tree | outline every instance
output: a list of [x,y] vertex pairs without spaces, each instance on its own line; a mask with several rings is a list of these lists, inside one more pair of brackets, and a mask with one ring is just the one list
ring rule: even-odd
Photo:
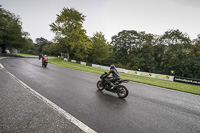
[[[117,33],[119,34],[112,37],[112,41],[111,44],[113,45],[115,53],[115,60],[114,62],[116,63],[120,65],[127,66],[127,65],[130,61],[129,55],[132,50],[132,39],[130,31],[128,31],[124,30],[124,31]],[[135,31],[131,31],[134,32],[133,34],[138,32]],[[119,63],[116,62],[121,62]]]
[[159,73],[163,73],[164,71],[163,72],[163,68],[162,65],[163,67],[163,62],[165,54],[165,52],[167,48],[167,46],[163,44],[162,43],[162,42],[157,41],[155,46],[154,47],[154,58],[156,67],[156,71],[155,72]]
[[42,52],[43,47],[49,43],[50,42],[46,39],[42,37],[38,38],[36,38],[36,44],[38,45],[39,49],[39,53],[43,53]]
[[17,16],[14,14],[0,7],[0,46],[2,49],[2,53],[5,53],[5,49],[8,48],[8,49],[15,48],[19,48],[23,47],[24,41],[28,34],[27,33],[22,31],[22,24],[19,18],[19,16]]
[[113,44],[115,52],[116,61],[115,62],[120,66],[124,66],[124,68],[134,69],[136,70],[140,69],[144,71],[153,71],[155,68],[154,57],[153,59],[154,52],[154,48],[153,46],[155,42],[152,40],[154,40],[154,36],[151,34],[147,34],[144,32],[138,32],[133,30],[129,31],[123,30],[125,31],[119,32],[117,36],[114,36],[113,35],[111,44]]
[[18,50],[22,53],[28,54],[32,54],[34,55],[38,54],[38,50],[35,44],[34,44],[32,39],[30,38],[26,38],[24,43],[23,47]]
[[96,32],[91,39],[92,44],[91,53],[90,51],[89,61],[93,63],[97,63],[102,64],[104,60],[105,61],[110,55],[110,54],[112,51],[111,45],[107,42],[102,32]]
[[51,43],[49,50],[50,50],[50,55],[52,55],[56,56],[60,55],[61,52],[59,51],[61,51],[58,43]]
[[165,52],[163,59],[162,68],[163,66],[163,73],[168,74],[173,74],[170,72],[174,71],[174,74],[178,76],[186,76],[188,72],[189,73],[192,72],[188,69],[186,69],[187,67],[188,62],[187,61],[187,52],[191,47],[191,41],[187,34],[185,34],[178,30],[169,30],[164,33],[164,34],[160,39],[163,44],[167,46]]
[[79,60],[86,60],[88,56],[89,52],[91,48],[91,43],[87,35],[86,36],[86,31],[84,30],[82,25],[84,20],[85,20],[85,16],[81,13],[80,13],[76,10],[72,8],[71,9],[65,8],[63,8],[60,15],[57,15],[57,19],[54,23],[50,24],[51,30],[52,31],[56,33],[55,40],[62,45],[63,49],[63,52],[67,53],[71,56],[69,57],[72,58]]
[[49,45],[45,45],[42,50],[42,53],[48,55],[52,54],[50,52],[50,46]]
[[189,67],[187,68],[191,70],[190,71],[192,72],[188,73],[187,77],[194,78],[196,78],[200,79],[200,68],[199,70],[200,66],[200,33],[197,38],[197,40],[196,38],[193,42],[193,44],[190,50],[187,51],[187,55],[189,56],[187,56]]

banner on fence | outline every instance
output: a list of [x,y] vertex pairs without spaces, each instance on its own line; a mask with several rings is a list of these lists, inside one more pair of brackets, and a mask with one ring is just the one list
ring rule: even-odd
[[136,71],[130,70],[129,69],[127,73],[137,75],[139,73]]
[[169,76],[168,75],[164,75],[156,74],[155,77],[158,78],[165,79],[169,79]]
[[200,79],[184,78],[182,77],[174,77],[174,81],[177,82],[179,82],[191,84],[200,85]]
[[151,77],[152,75],[152,73],[141,72],[140,75],[142,76]]

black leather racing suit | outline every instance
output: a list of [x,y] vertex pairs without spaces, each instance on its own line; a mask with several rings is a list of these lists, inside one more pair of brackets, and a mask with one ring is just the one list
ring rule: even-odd
[[114,83],[119,80],[120,80],[120,76],[117,70],[114,68],[115,69],[110,69],[109,73],[106,75],[109,76],[112,72],[112,77],[108,78],[107,80],[110,85],[112,84],[110,83]]

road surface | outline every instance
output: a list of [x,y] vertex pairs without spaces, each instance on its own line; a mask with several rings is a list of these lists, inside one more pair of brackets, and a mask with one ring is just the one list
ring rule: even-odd
[[131,82],[124,84],[129,90],[129,96],[125,99],[119,99],[116,94],[105,91],[101,92],[97,90],[96,83],[99,79],[99,75],[81,71],[70,69],[48,64],[47,68],[43,68],[40,61],[38,59],[16,58],[9,58],[5,59],[1,59],[0,61],[7,70],[33,89],[60,107],[94,130],[101,133],[144,133],[158,133],[162,132],[169,133],[200,133],[200,96],[167,89],[143,84]]

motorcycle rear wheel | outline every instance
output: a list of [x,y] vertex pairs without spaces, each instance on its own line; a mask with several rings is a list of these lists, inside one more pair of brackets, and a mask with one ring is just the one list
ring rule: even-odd
[[124,86],[123,85],[119,85],[118,87],[117,94],[119,98],[123,98],[127,97],[129,93],[128,89]]
[[102,91],[104,88],[104,87],[101,81],[100,80],[97,82],[97,86],[98,90]]

